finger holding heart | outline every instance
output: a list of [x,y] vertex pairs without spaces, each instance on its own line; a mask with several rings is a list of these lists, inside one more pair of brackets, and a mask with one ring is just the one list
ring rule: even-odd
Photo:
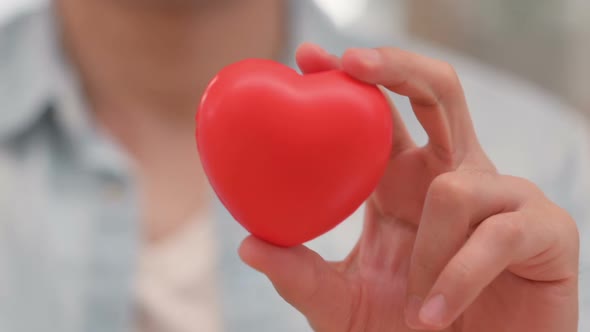
[[[333,206],[355,207],[373,191],[367,202],[367,213],[362,236],[348,257],[343,262],[329,263],[301,244],[283,248],[261,241],[259,236],[247,238],[240,248],[240,255],[245,262],[267,276],[283,298],[304,314],[316,331],[411,331],[415,329],[460,332],[525,331],[575,331],[578,244],[575,224],[566,213],[546,198],[540,190],[528,181],[499,174],[478,143],[460,82],[451,65],[394,48],[352,49],[339,58],[314,45],[305,44],[298,50],[297,61],[306,79],[298,77],[297,82],[308,82],[337,73],[339,81],[363,83],[336,95],[345,102],[328,114],[335,121],[316,124],[311,116],[303,123],[318,131],[308,139],[334,138],[326,146],[341,146],[344,151],[352,144],[347,130],[335,136],[319,129],[352,127],[361,117],[351,122],[346,105],[352,105],[371,120],[365,123],[378,129],[373,141],[360,139],[359,149],[350,160],[335,158],[324,150],[312,157],[330,166],[311,182],[302,175],[323,165],[313,164],[303,173],[300,166],[292,168],[293,161],[308,158],[305,147],[290,144],[281,164],[250,149],[248,142],[257,139],[257,146],[263,146],[269,138],[291,130],[278,121],[258,127],[240,128],[250,120],[229,112],[230,125],[212,134],[203,127],[201,144],[210,148],[212,136],[220,140],[222,149],[205,150],[205,157],[214,150],[222,157],[207,166],[215,179],[214,169],[226,167],[225,188],[237,183],[243,201],[265,213],[263,226],[280,233],[284,223],[313,228],[315,223],[328,215],[342,217]],[[409,97],[416,117],[430,139],[425,146],[416,146],[396,109],[375,86]],[[282,188],[243,179],[244,174],[275,175],[268,171],[278,166],[289,171],[276,178],[295,178],[288,189],[299,188],[290,199],[298,202],[297,207],[275,204],[285,192]],[[310,188],[324,187],[338,190],[321,194],[340,200],[324,201],[310,193]],[[269,107],[254,102],[256,119],[265,119],[278,102]],[[301,93],[294,84],[282,85],[271,79],[265,82],[279,88],[279,93]],[[302,94],[325,97],[325,81]],[[214,123],[221,118],[216,112],[205,112],[205,122]],[[298,120],[287,113],[277,113],[284,122],[292,124]],[[377,155],[382,168],[367,169],[366,160],[375,161]],[[228,131],[246,134],[228,141],[223,139]],[[284,79],[296,74],[272,67]],[[351,190],[357,193],[354,202],[342,200]],[[366,97],[362,102],[349,99],[350,95]],[[228,101],[208,98],[217,106]],[[265,163],[248,164],[252,156]],[[240,109],[240,103],[233,101],[229,109]],[[316,115],[322,110],[306,104]],[[269,100],[269,94],[260,94],[260,99]],[[260,82],[259,78],[248,78],[247,82]],[[252,152],[236,159],[244,150]],[[315,230],[315,237],[327,230]],[[241,173],[234,170],[243,168],[249,172]],[[332,217],[331,226],[340,222]],[[329,89],[343,87],[333,83]],[[267,128],[281,128],[277,133]],[[264,200],[268,205],[255,205]],[[298,139],[306,135],[298,131]]]

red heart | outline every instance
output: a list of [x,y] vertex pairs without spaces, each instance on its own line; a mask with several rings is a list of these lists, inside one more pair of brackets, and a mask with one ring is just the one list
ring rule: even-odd
[[392,144],[392,120],[388,101],[377,87],[359,82],[341,71],[332,71],[303,75],[286,66],[269,60],[250,59],[225,67],[212,81],[203,96],[197,115],[196,139],[203,167],[216,194],[235,219],[256,237],[280,246],[293,246],[317,237],[333,228],[354,212],[373,191],[384,172]]

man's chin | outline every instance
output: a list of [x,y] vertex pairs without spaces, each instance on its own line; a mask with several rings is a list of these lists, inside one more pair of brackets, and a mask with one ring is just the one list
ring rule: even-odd
[[166,10],[166,9],[187,8],[201,8],[225,5],[232,2],[237,1],[249,1],[247,0],[112,0],[110,1],[125,2],[131,5],[156,8]]

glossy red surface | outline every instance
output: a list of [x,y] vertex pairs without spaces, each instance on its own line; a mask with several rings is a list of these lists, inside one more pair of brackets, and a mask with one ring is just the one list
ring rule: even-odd
[[388,102],[377,87],[362,83],[339,71],[333,71],[302,75],[288,67],[273,61],[250,59],[225,67],[212,81],[203,96],[197,115],[196,139],[202,163],[211,184],[221,201],[234,217],[252,234],[275,245],[292,246],[308,241],[332,229],[355,211],[372,192],[383,174],[392,146],[392,121]]

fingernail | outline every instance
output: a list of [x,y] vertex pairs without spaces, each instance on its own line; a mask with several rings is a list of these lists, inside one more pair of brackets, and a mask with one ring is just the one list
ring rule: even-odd
[[419,318],[422,323],[427,325],[437,327],[443,325],[443,320],[446,314],[447,308],[447,304],[445,299],[443,295],[439,294],[426,301],[424,305],[420,310],[419,314]]
[[381,61],[381,56],[380,52],[375,49],[362,49],[360,50],[359,51],[359,56],[362,61],[367,65],[373,66],[379,64]]
[[420,322],[419,315],[420,308],[422,307],[423,301],[420,297],[414,295],[410,295],[408,299],[405,310],[405,315],[406,323],[408,327],[416,329],[422,327],[423,324]]

